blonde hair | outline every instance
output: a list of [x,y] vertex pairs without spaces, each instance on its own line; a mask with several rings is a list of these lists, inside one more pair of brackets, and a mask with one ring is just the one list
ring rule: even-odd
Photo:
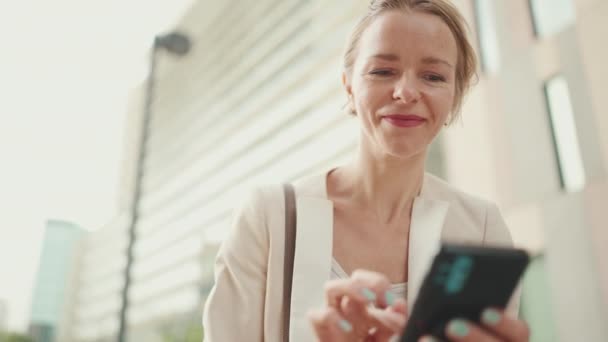
[[457,43],[458,53],[456,69],[455,97],[451,115],[449,121],[451,123],[460,116],[460,111],[464,97],[476,80],[477,72],[477,57],[466,33],[468,26],[459,11],[447,0],[372,0],[367,13],[355,26],[349,38],[344,56],[344,70],[346,74],[350,74],[354,65],[360,40],[363,33],[376,18],[386,12],[396,10],[425,13],[437,16],[449,27]]

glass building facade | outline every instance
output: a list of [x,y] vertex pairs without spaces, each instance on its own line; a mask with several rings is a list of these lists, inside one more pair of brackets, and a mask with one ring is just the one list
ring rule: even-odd
[[73,262],[77,244],[84,234],[83,229],[71,223],[57,220],[52,220],[47,222],[33,295],[29,330],[36,342],[47,342],[58,341],[55,337],[56,330],[62,316],[66,302],[66,294],[69,284],[70,274],[74,266]]

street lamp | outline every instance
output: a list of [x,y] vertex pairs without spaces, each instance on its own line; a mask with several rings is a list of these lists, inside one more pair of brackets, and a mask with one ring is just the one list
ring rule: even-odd
[[143,167],[150,127],[150,122],[152,114],[152,102],[154,97],[155,83],[155,75],[158,51],[163,50],[177,56],[184,56],[190,51],[191,45],[191,41],[185,34],[178,32],[172,32],[165,35],[155,36],[152,48],[150,52],[150,63],[144,102],[143,114],[137,162],[135,166],[135,182],[132,201],[131,202],[131,212],[128,230],[127,262],[125,270],[125,280],[122,295],[118,336],[118,342],[125,342],[127,326],[126,315],[128,308],[128,294],[131,283],[131,275],[133,262],[134,258],[133,253],[133,249],[136,239],[136,226],[139,215],[138,211],[141,194],[144,170]]

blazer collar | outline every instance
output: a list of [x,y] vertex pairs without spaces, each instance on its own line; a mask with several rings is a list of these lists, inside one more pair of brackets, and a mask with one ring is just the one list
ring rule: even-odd
[[327,171],[300,180],[294,184],[295,189],[297,217],[296,234],[296,244],[294,258],[290,315],[290,340],[295,342],[302,341],[312,341],[316,340],[306,314],[310,309],[321,308],[324,304],[324,284],[329,279],[331,270],[333,235],[333,203],[328,199],[327,190]]
[[[307,178],[295,183],[296,194],[297,220],[296,246],[294,262],[290,320],[290,336],[292,341],[304,341],[315,340],[306,315],[310,309],[322,307],[324,303],[324,283],[330,278],[333,240],[333,203],[328,199],[326,183],[327,172]],[[438,190],[432,177],[426,173],[420,195],[414,200],[411,220],[408,262],[408,293],[407,300],[410,307],[414,302],[425,274],[440,246],[441,234],[447,212],[449,208],[449,203],[437,198]]]
[[434,257],[439,250],[441,243],[441,235],[444,225],[445,220],[450,204],[446,201],[436,199],[421,197],[417,197],[414,201],[410,226],[408,254],[408,270],[407,299],[408,307],[411,308],[416,299],[421,285],[426,273],[430,266]]

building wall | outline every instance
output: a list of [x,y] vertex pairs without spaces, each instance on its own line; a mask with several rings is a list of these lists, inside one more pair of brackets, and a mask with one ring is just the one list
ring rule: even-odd
[[119,182],[117,194],[119,212],[127,213],[131,211],[135,186],[137,161],[140,147],[141,131],[143,116],[144,95],[143,86],[138,86],[131,90],[128,100],[124,121],[125,127],[123,139],[123,148],[121,162],[121,175]]
[[75,316],[77,312],[79,303],[78,296],[79,285],[83,270],[81,266],[84,253],[85,239],[81,240],[75,247],[74,255],[70,263],[70,272],[66,279],[66,288],[63,308],[56,328],[56,341],[73,341],[73,326],[75,323]]
[[0,331],[6,330],[7,326],[8,318],[8,306],[6,300],[2,299],[0,299]]
[[[141,216],[137,229],[139,239],[135,247],[134,283],[130,296],[133,304],[129,312],[129,321],[133,328],[164,316],[200,310],[201,293],[209,289],[210,267],[201,272],[201,261],[209,267],[218,243],[224,236],[233,204],[251,187],[260,183],[282,182],[319,169],[345,158],[355,147],[356,130],[341,109],[343,98],[340,93],[338,57],[342,47],[335,43],[340,32],[344,32],[351,23],[342,6],[350,2],[330,4],[307,1],[281,1],[267,0],[244,6],[241,2],[201,3],[193,11],[191,21],[186,18],[184,25],[196,38],[193,52],[181,61],[167,56],[160,61],[162,77],[158,79],[151,134],[146,155]],[[324,37],[325,27],[331,27],[337,33]],[[170,69],[174,62],[172,72],[163,74],[163,70]]]
[[124,215],[115,218],[105,226],[87,236],[82,242],[79,247],[78,257],[74,259],[76,270],[72,275],[68,305],[64,311],[59,331],[62,341],[98,341],[115,340],[119,325],[119,316],[121,305],[121,297],[124,286],[124,270],[126,263],[127,231],[128,216]]
[[[160,54],[150,136],[145,149],[142,198],[140,205],[128,322],[131,340],[153,340],[161,337],[154,330],[174,318],[198,312],[211,285],[213,257],[228,228],[232,209],[246,191],[259,184],[284,182],[346,162],[356,149],[358,130],[355,121],[342,111],[346,98],[340,84],[341,56],[346,37],[357,16],[365,11],[366,1],[264,0],[248,3],[236,0],[216,2],[198,1],[178,28],[190,34],[195,43],[192,53],[180,59]],[[580,0],[572,2],[576,16],[553,33],[538,34],[528,0],[491,1],[453,0],[469,21],[481,55],[493,57],[484,59],[478,86],[470,93],[463,109],[463,120],[443,132],[431,149],[427,168],[461,188],[498,202],[510,226],[517,244],[546,254],[530,271],[523,315],[538,328],[534,341],[556,335],[560,341],[584,340],[597,341],[608,338],[604,326],[608,304],[608,255],[604,248],[608,238],[602,222],[606,222],[608,150],[608,129],[606,89],[608,49],[601,39],[607,35],[608,4],[600,0]],[[570,193],[563,188],[544,85],[557,74],[568,82],[586,181],[585,187]],[[102,316],[110,320],[116,313],[120,258],[110,257],[103,244],[124,243],[124,231],[111,224],[89,240],[84,258],[93,263],[106,258],[117,263],[107,269],[107,279],[114,279],[103,296],[84,296],[75,306],[75,312],[96,311],[76,315],[80,340],[97,340],[114,330],[97,328],[96,321]],[[126,211],[129,206],[133,181],[133,158],[141,110],[141,91],[135,91],[131,120],[123,196],[121,202]],[[99,282],[80,280],[79,291],[95,293]],[[552,307],[552,314],[543,314],[537,308]]]
[[[539,278],[537,285],[546,282],[544,286],[526,285],[535,296],[527,295],[530,301],[539,304],[531,312],[546,304],[553,308],[552,314],[543,314],[556,322],[538,321],[539,313],[532,319],[549,329],[560,341],[581,340],[605,340],[608,334],[603,324],[608,318],[607,254],[604,247],[608,241],[605,230],[606,214],[604,208],[607,202],[606,133],[606,110],[605,85],[601,80],[608,76],[608,70],[603,62],[608,50],[600,41],[608,32],[608,27],[600,18],[606,16],[608,7],[605,1],[572,1],[576,14],[575,20],[558,31],[547,35],[535,34],[529,0],[492,1],[500,61],[497,69],[482,72],[478,87],[470,95],[464,110],[465,118],[462,125],[446,132],[447,177],[452,183],[498,201],[518,245],[546,252],[540,270],[529,278]],[[543,87],[548,80],[559,75],[563,76],[569,88],[577,134],[587,184],[580,191],[568,192],[560,184],[560,169],[557,160],[552,128]],[[461,163],[464,152],[468,163]],[[549,298],[550,303],[537,298]]]
[[30,331],[37,337],[36,341],[46,342],[54,340],[54,331],[60,320],[64,307],[67,283],[69,276],[72,259],[78,242],[85,233],[82,229],[69,222],[51,220],[47,222],[38,271],[33,295],[30,322]]
[[601,147],[600,152],[603,162],[603,173],[594,175],[594,186],[589,188],[586,193],[586,202],[590,215],[589,221],[593,232],[592,238],[597,264],[602,282],[604,305],[608,309],[608,248],[608,230],[604,227],[608,220],[604,204],[608,203],[608,185],[606,181],[606,175],[608,168],[608,116],[608,101],[605,96],[608,92],[608,86],[606,82],[608,75],[608,49],[604,43],[608,34],[608,26],[605,21],[608,11],[608,2],[599,0],[577,1],[577,8],[580,19],[576,24],[576,33],[579,41],[580,57],[584,61],[582,65],[587,81],[588,93],[583,95],[585,100],[591,104],[591,111],[594,115],[593,121]]

